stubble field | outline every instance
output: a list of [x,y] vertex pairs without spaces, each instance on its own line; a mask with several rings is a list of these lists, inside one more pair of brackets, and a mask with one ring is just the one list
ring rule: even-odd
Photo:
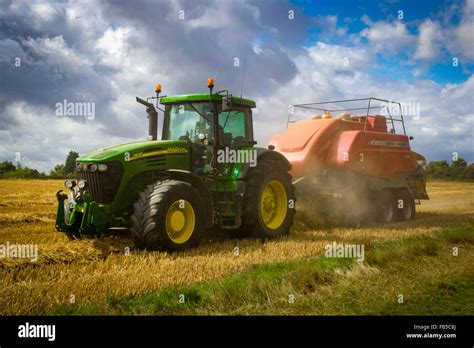
[[[430,182],[428,188],[430,199],[419,206],[416,221],[395,223],[389,225],[367,224],[359,228],[320,226],[311,212],[299,210],[290,236],[271,241],[227,239],[211,236],[195,249],[181,253],[148,252],[135,250],[132,242],[126,235],[71,241],[63,234],[54,230],[56,203],[55,192],[63,187],[62,180],[0,180],[0,244],[38,244],[38,259],[34,262],[25,258],[0,258],[0,315],[38,314],[317,314],[420,314],[417,304],[433,300],[434,308],[430,314],[474,314],[473,271],[474,252],[473,241],[474,185],[466,183]],[[323,257],[326,244],[334,243],[364,244],[367,256],[365,262],[348,262],[339,259],[330,264]],[[459,248],[459,255],[453,256],[453,247]],[[400,302],[400,294],[404,295],[405,301]],[[181,291],[188,295],[179,297]]]

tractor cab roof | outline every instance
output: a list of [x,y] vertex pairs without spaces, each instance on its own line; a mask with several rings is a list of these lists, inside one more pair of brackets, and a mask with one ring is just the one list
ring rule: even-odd
[[[204,102],[209,101],[211,95],[207,94],[189,94],[187,95],[179,95],[162,97],[160,100],[160,104],[173,104],[187,102]],[[255,101],[248,99],[236,97],[232,97],[233,104],[243,106],[254,108],[256,107]],[[212,94],[211,98],[213,102],[214,101],[222,101],[224,95],[218,94]]]

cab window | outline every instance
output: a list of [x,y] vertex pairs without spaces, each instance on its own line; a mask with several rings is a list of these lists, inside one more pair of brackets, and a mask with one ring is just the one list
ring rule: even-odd
[[222,112],[219,115],[219,124],[223,129],[225,133],[229,133],[232,135],[232,139],[239,137],[247,138],[246,129],[246,123],[245,112],[237,110]]

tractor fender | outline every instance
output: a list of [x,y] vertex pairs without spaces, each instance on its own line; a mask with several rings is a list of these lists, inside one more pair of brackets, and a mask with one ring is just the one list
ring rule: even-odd
[[214,223],[214,216],[213,201],[211,193],[209,189],[201,178],[197,175],[191,172],[185,170],[171,169],[166,171],[172,179],[187,182],[197,189],[198,189],[204,204],[205,218],[205,228],[207,229],[212,227]]
[[[291,170],[292,166],[285,156],[280,153],[276,151],[263,148],[257,148],[257,167],[258,165],[258,161],[263,161],[261,160],[269,159],[277,161],[283,164],[287,171]],[[244,163],[241,169],[239,174],[238,179],[244,179],[247,175],[250,168],[250,163]]]

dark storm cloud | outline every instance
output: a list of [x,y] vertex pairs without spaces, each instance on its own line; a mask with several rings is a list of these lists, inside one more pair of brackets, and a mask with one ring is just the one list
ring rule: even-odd
[[[184,1],[124,1],[44,2],[8,1],[0,3],[0,81],[4,81],[0,96],[0,128],[13,141],[0,159],[10,158],[12,150],[22,147],[14,144],[18,136],[23,136],[22,141],[39,142],[34,136],[27,137],[22,113],[26,110],[23,102],[30,106],[27,112],[34,112],[39,124],[52,125],[59,122],[55,113],[55,104],[64,101],[95,103],[96,118],[89,124],[103,135],[102,144],[108,145],[107,139],[116,136],[132,139],[143,136],[146,127],[142,108],[134,104],[133,95],[149,96],[156,77],[164,80],[166,94],[204,92],[207,77],[216,78],[218,88],[228,88],[235,94],[240,93],[244,63],[246,60],[245,93],[254,97],[268,95],[279,86],[291,80],[298,73],[290,56],[305,29],[306,21],[288,21],[288,4],[283,1],[278,2]],[[62,149],[67,138],[59,140],[51,133],[44,145],[39,145],[43,158],[32,150],[24,157],[42,162],[50,153],[52,162],[60,160],[58,149]],[[88,141],[90,134],[81,134],[84,140],[77,150],[84,152],[94,141]],[[60,121],[83,126],[87,121],[81,118],[60,119]],[[21,59],[21,66],[14,66],[17,58]],[[118,32],[127,34],[117,38]],[[30,148],[38,150],[38,144]],[[72,140],[70,146],[77,146]]]
[[[366,31],[373,40],[359,46],[330,44],[331,38],[346,36],[346,29],[338,26],[336,15],[307,17],[288,1],[202,1],[41,1],[0,1],[0,161],[13,158],[16,151],[20,152],[28,165],[45,170],[62,161],[70,148],[84,153],[96,148],[144,138],[146,134],[146,115],[143,108],[134,101],[135,96],[147,97],[153,93],[153,85],[161,81],[165,95],[206,92],[206,78],[215,77],[217,90],[227,88],[234,94],[240,94],[244,60],[247,64],[243,94],[257,100],[259,106],[255,113],[255,129],[260,145],[264,146],[270,135],[284,128],[288,105],[292,100],[305,101],[323,100],[358,95],[385,95],[389,91],[396,99],[409,97],[424,104],[434,101],[444,101],[439,109],[428,108],[426,123],[413,125],[419,133],[417,140],[435,159],[448,151],[472,142],[472,137],[461,129],[472,129],[472,103],[466,102],[472,94],[472,80],[455,86],[443,86],[430,82],[419,86],[407,85],[399,81],[387,83],[372,75],[379,29],[385,23],[371,22]],[[55,116],[55,104],[64,100],[95,103],[95,119]],[[453,128],[443,119],[430,115],[443,115],[447,109],[456,112],[463,127]],[[309,28],[321,30],[320,42],[308,43]],[[431,143],[434,135],[439,143],[450,144],[439,150]],[[342,67],[342,57],[350,57],[350,68]],[[462,23],[467,30],[472,23],[467,14]],[[361,40],[361,33],[349,33],[351,40]],[[15,58],[21,59],[21,67],[15,66]],[[457,143],[452,143],[453,136],[458,138]]]
[[[287,18],[287,12],[281,11],[275,17],[275,8],[269,7],[262,9],[255,5],[238,2],[222,1],[211,3],[207,1],[184,1],[173,6],[168,3],[147,3],[143,6],[135,6],[130,2],[120,3],[119,7],[113,2],[104,4],[101,10],[116,18],[122,23],[127,23],[143,30],[144,36],[134,38],[130,45],[141,46],[148,45],[152,55],[161,58],[157,63],[157,68],[176,77],[180,91],[202,92],[204,77],[212,76],[218,79],[219,85],[238,90],[240,85],[243,65],[246,59],[248,94],[265,94],[272,85],[288,81],[295,76],[296,70],[287,52],[283,51],[278,43],[280,38],[275,32],[286,33],[284,28],[276,29],[266,24],[263,19],[268,17],[279,22]],[[288,22],[288,30],[301,25]],[[235,67],[235,59],[239,59],[239,67]]]

